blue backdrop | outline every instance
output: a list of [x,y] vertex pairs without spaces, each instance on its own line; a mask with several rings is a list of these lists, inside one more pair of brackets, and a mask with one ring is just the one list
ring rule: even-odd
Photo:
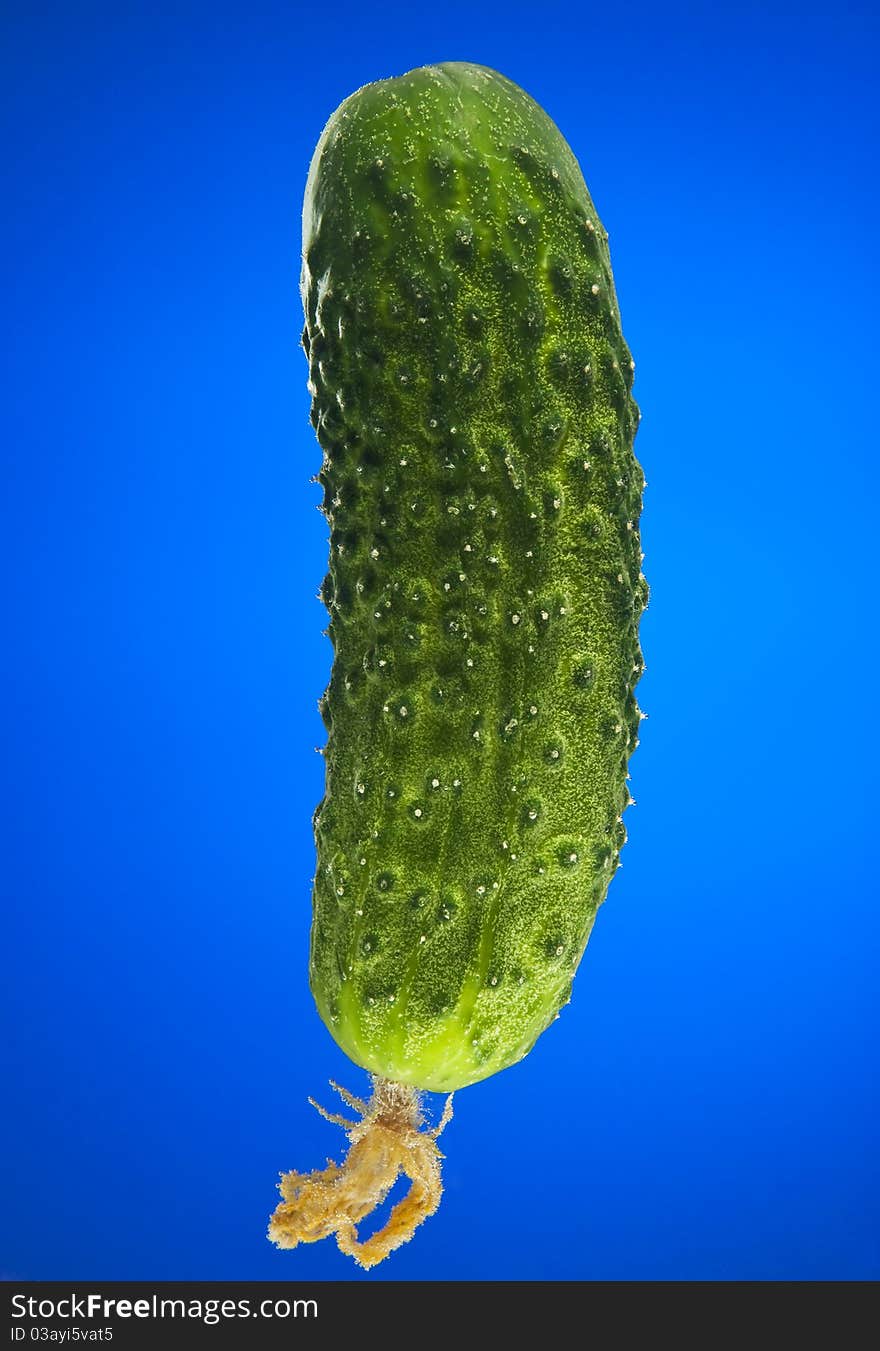
[[[8,184],[1,257],[10,306],[3,537],[4,1081],[10,1093],[0,1128],[5,1278],[349,1278],[382,1280],[386,1278],[865,1278],[878,1276],[877,891],[869,834],[876,825],[877,8],[870,4],[51,4],[4,5],[2,103]],[[493,65],[526,88],[552,114],[580,160],[612,245],[625,332],[637,362],[638,453],[648,475],[643,535],[653,603],[642,625],[649,720],[633,765],[630,842],[575,984],[574,1001],[521,1065],[459,1095],[445,1139],[447,1196],[415,1241],[367,1278],[328,1244],[278,1253],[264,1238],[279,1169],[321,1165],[343,1138],[307,1106],[333,1076],[363,1092],[367,1079],[334,1048],[307,988],[312,811],[323,790],[317,702],[330,668],[317,592],[326,564],[297,293],[301,196],[323,121],[346,95],[369,80],[445,58]]]

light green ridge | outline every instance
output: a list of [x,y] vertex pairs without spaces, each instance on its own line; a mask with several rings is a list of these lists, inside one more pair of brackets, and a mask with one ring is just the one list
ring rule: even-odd
[[383,1076],[426,1089],[450,1090],[486,1077],[523,1057],[563,1004],[623,846],[628,757],[637,743],[639,716],[634,690],[642,670],[637,624],[647,600],[638,529],[644,479],[632,451],[638,419],[604,232],[569,146],[540,107],[508,79],[479,66],[451,62],[366,86],[342,104],[325,128],[312,163],[305,199],[302,284],[313,421],[325,457],[320,475],[330,529],[330,566],[323,588],[335,658],[321,706],[327,730],[325,796],[315,815],[317,853],[310,972],[318,1009],[340,1046],[359,1064]]

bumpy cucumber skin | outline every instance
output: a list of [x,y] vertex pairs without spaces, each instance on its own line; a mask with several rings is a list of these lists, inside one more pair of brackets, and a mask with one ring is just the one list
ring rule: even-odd
[[573,153],[547,115],[516,84],[481,66],[450,62],[366,86],[341,104],[325,129],[312,161],[305,198],[302,284],[313,421],[325,457],[320,475],[331,532],[329,573],[322,588],[335,655],[321,709],[327,729],[325,796],[314,817],[317,850],[310,971],[316,1005],[335,1039],[355,1062],[386,1077],[438,1092],[473,1083],[521,1059],[562,1007],[626,837],[627,764],[641,721],[634,690],[643,668],[637,625],[647,600],[638,527],[644,479],[632,449],[640,413],[630,393],[634,367],[621,328],[606,239]]

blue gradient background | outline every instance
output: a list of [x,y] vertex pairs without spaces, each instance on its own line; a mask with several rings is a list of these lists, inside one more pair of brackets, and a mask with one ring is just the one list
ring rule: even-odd
[[445,1140],[447,1193],[438,1216],[372,1278],[878,1278],[878,1210],[876,772],[874,733],[877,348],[877,15],[866,5],[499,5],[450,0],[441,7],[183,3],[3,6],[4,286],[10,297],[2,533],[4,593],[4,1004],[1,1274],[8,1278],[364,1278],[330,1243],[280,1254],[263,1237],[280,1168],[319,1166],[342,1139],[306,1105],[335,1076],[359,1092],[367,1085],[323,1030],[306,987],[312,811],[322,792],[320,695],[331,658],[316,592],[326,563],[297,299],[300,202],[309,158],[326,117],[359,84],[434,60],[469,59],[501,69],[545,105],[577,153],[607,228],[644,419],[636,447],[649,481],[643,521],[652,603],[643,625],[646,725],[633,769],[630,839],[566,1011],[523,1064],[461,1094]]

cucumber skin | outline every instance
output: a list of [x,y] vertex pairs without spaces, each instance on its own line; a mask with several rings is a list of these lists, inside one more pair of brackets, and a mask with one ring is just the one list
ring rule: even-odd
[[325,796],[317,810],[310,981],[319,1012],[339,1045],[358,1064],[385,1077],[440,1092],[473,1083],[521,1059],[562,1007],[626,837],[627,764],[641,721],[634,690],[643,668],[637,625],[647,601],[638,528],[644,479],[632,449],[639,413],[631,394],[633,365],[622,333],[605,235],[572,152],[545,112],[515,84],[485,67],[450,62],[366,86],[342,103],[326,126],[312,160],[304,204],[302,290],[314,427],[325,456],[320,476],[330,531],[330,568],[322,588],[335,653],[330,681],[320,706],[327,730]]

